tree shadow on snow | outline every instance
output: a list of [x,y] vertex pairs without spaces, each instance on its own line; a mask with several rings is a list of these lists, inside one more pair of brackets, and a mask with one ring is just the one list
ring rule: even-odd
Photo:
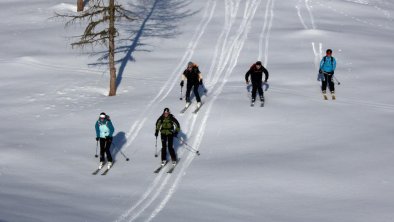
[[[133,14],[129,16],[136,18],[136,21],[121,24],[118,27],[122,35],[129,33],[129,37],[117,41],[116,54],[124,54],[121,59],[116,60],[116,62],[119,66],[116,82],[116,88],[121,84],[123,74],[127,65],[131,61],[136,61],[133,53],[137,51],[151,52],[151,45],[144,43],[145,39],[147,41],[152,38],[161,38],[168,39],[173,38],[180,34],[177,28],[179,22],[183,19],[198,13],[198,10],[192,11],[186,8],[188,5],[192,3],[192,0],[137,0],[137,4],[129,4],[130,10]],[[108,64],[101,61],[108,60],[108,52],[98,52],[97,54],[105,54],[98,59],[99,63],[89,64],[90,65],[106,65]]]
[[113,138],[113,140],[111,148],[111,154],[113,158],[113,159],[115,162],[118,154],[119,153],[120,153],[126,158],[127,158],[123,152],[121,150],[126,143],[127,143],[127,139],[125,135],[125,132],[118,132]]

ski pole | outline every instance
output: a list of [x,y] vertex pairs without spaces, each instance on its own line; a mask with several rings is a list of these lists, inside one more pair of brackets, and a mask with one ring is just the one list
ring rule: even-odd
[[182,94],[184,94],[182,92],[183,86],[181,86],[181,93],[180,100],[184,99],[183,98]]
[[[119,147],[118,146],[119,150],[119,151],[125,159],[127,161],[129,161],[129,158],[121,151]],[[113,146],[117,147],[112,141],[111,143]]]
[[207,94],[208,90],[206,88],[204,84],[202,84],[203,88],[205,94]]
[[336,81],[339,86],[340,84],[340,83],[336,77],[334,76],[333,76]]
[[98,151],[98,141],[95,142],[97,142],[96,145],[96,152],[95,157],[98,158],[97,149]]
[[182,140],[177,137],[176,137],[182,144],[186,145],[186,149],[190,151],[191,152],[193,152],[197,154],[198,155],[200,155],[200,152],[188,144],[183,140]]
[[155,157],[157,158],[158,157],[157,148],[157,137],[156,137],[155,150]]

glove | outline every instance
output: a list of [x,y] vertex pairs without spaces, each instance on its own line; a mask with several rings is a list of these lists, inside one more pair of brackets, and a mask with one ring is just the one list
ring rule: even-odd
[[96,141],[99,141],[99,137],[96,137]]
[[184,81],[183,80],[180,82],[180,86],[183,87],[184,85]]
[[319,74],[323,73],[322,72],[321,68],[320,70],[319,68]]
[[179,132],[175,132],[173,133],[174,137],[177,137],[178,133]]
[[203,85],[203,79],[200,79],[199,84],[202,85]]
[[158,137],[158,131],[155,131],[155,135],[154,133],[155,137]]
[[249,81],[247,79],[246,84],[249,84]]
[[268,82],[268,79],[265,79],[264,83],[265,81],[265,83]]

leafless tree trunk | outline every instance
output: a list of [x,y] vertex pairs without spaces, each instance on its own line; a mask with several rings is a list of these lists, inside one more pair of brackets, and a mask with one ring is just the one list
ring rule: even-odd
[[116,94],[116,77],[115,58],[115,37],[116,33],[115,24],[115,7],[114,0],[109,0],[109,58],[110,78],[110,83],[109,96],[115,96]]
[[77,0],[77,11],[79,12],[84,10],[84,0]]
[[[55,14],[60,17],[72,18],[66,24],[66,26],[77,21],[88,21],[88,23],[83,34],[79,36],[79,40],[71,44],[74,47],[83,47],[86,45],[90,45],[94,46],[98,44],[107,46],[108,47],[110,79],[109,90],[108,96],[116,96],[116,85],[117,77],[115,65],[115,39],[118,34],[115,23],[118,19],[125,18],[130,21],[135,20],[129,16],[133,13],[127,10],[126,10],[120,5],[116,5],[114,0],[90,0],[91,4],[90,7],[78,14]],[[86,0],[77,0],[78,7],[86,2]],[[105,2],[109,2],[109,6],[106,6]],[[102,26],[108,22],[108,26]]]

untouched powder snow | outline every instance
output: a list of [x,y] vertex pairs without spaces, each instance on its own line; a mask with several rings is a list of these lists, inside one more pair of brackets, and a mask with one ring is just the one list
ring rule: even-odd
[[[109,74],[104,66],[97,65],[101,49],[95,49],[96,55],[89,56],[90,48],[82,50],[71,49],[72,37],[82,34],[83,24],[64,28],[65,19],[54,18],[55,12],[76,13],[76,1],[66,0],[36,1],[2,0],[0,4],[0,63],[2,68],[0,79],[1,106],[0,163],[0,222],[39,222],[65,221],[124,222],[244,221],[255,222],[391,222],[394,217],[394,152],[392,148],[394,131],[393,65],[394,51],[394,2],[387,0],[208,0],[204,1],[174,0],[121,0],[123,4],[138,13],[140,21],[130,24],[124,21],[119,25],[120,39],[128,39],[117,44],[125,50],[115,56],[121,61],[117,67],[120,83],[115,97],[107,97]],[[180,162],[172,174],[152,172],[159,166],[160,159],[154,157],[156,146],[161,149],[161,141],[154,138],[154,124],[167,106],[181,123],[181,136],[190,147],[181,144],[175,139],[175,146]],[[115,129],[112,151],[115,163],[108,176],[92,175],[97,166],[94,125],[99,113],[105,111],[111,116]],[[201,87],[203,106],[197,114],[192,113],[196,105],[195,101],[184,114],[180,114],[185,100],[181,100],[180,75],[190,60],[200,65],[207,93]],[[266,101],[265,107],[250,107],[250,88],[245,84],[244,75],[251,65],[260,59],[270,72],[269,82],[264,85]],[[335,84],[337,100],[323,101],[317,72],[319,63],[327,48],[331,48],[337,61],[336,79],[342,84]],[[193,151],[202,153],[198,157]]]

